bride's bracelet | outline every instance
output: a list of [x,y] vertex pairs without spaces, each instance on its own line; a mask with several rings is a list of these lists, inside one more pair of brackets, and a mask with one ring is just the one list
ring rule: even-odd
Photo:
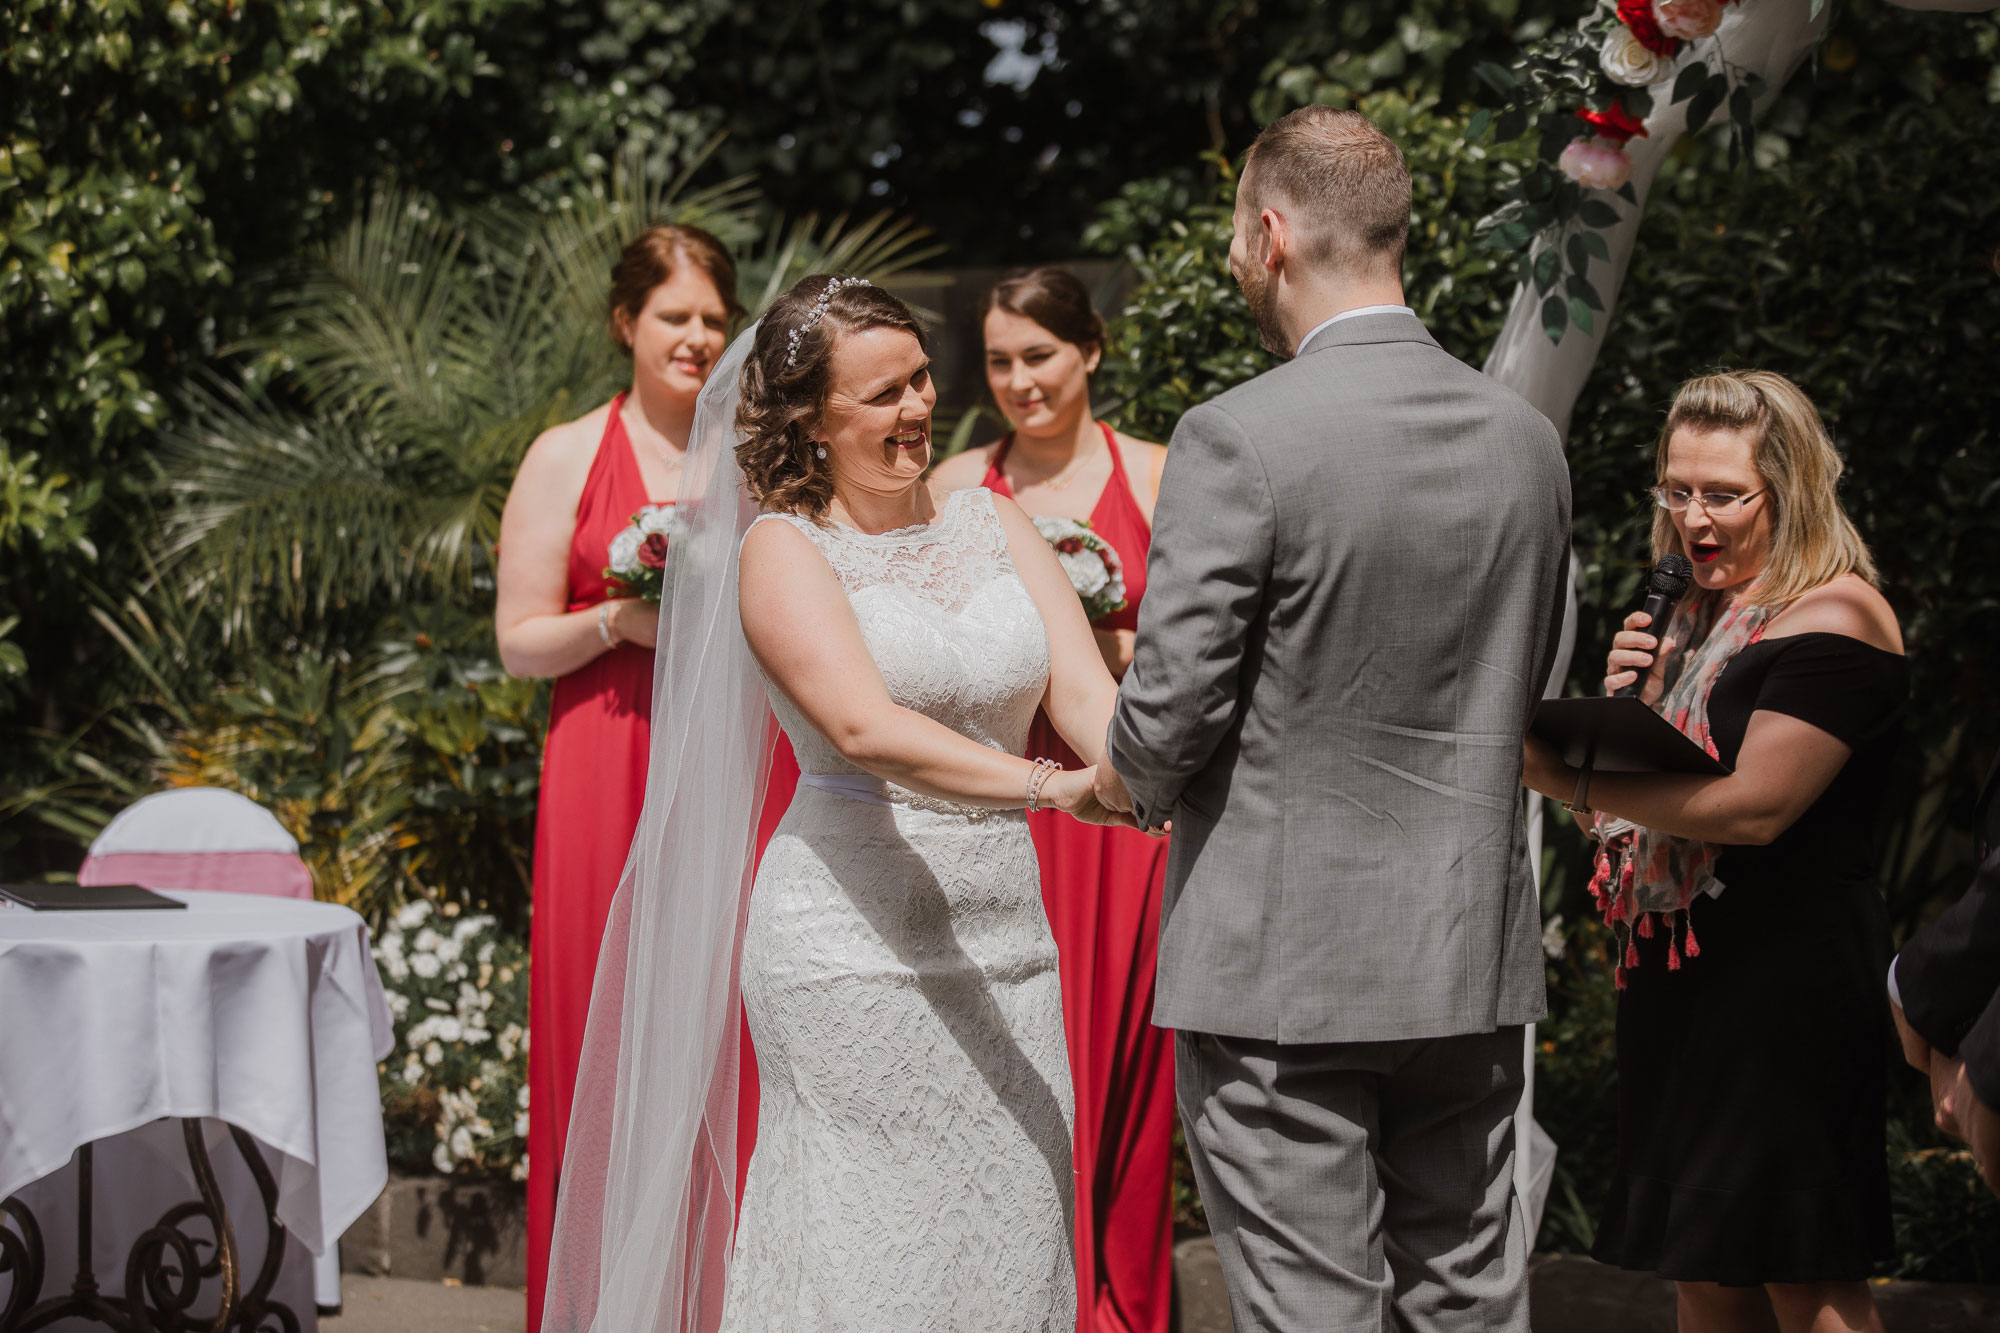
[[1045,758],[1037,758],[1028,779],[1026,789],[1026,810],[1031,813],[1038,811],[1041,807],[1040,801],[1042,789],[1050,775],[1061,770],[1061,765],[1055,761]]

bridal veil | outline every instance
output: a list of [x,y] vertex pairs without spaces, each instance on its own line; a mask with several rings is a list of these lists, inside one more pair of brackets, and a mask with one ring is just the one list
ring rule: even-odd
[[735,1216],[739,1025],[738,958],[754,863],[754,834],[768,772],[771,724],[764,684],[742,634],[737,605],[739,545],[756,514],[734,454],[740,373],[754,339],[754,326],[731,344],[699,397],[682,483],[682,502],[696,495],[682,549],[671,554],[671,585],[661,613],[646,798],[627,864],[611,908],[596,975],[560,1181],[544,1320],[548,1333],[708,1333],[719,1321]]

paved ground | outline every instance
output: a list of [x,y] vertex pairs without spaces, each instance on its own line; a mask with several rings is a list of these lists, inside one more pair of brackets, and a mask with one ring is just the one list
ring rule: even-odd
[[[325,1333],[524,1333],[523,1293],[509,1288],[447,1285],[432,1281],[366,1277],[350,1273],[344,1277],[342,1316],[320,1321]],[[1532,1279],[1534,1333],[1675,1333],[1674,1306],[1671,1285],[1645,1276],[1616,1272],[1583,1258],[1547,1258],[1536,1261]],[[1969,1333],[2000,1328],[2000,1286],[1979,1287],[1886,1282],[1876,1289],[1888,1333]],[[1189,1240],[1175,1248],[1182,1303],[1181,1333],[1232,1333],[1226,1301],[1212,1247],[1204,1240]]]
[[322,1333],[525,1333],[524,1293],[510,1288],[448,1285],[435,1281],[372,1277],[349,1273],[342,1280],[342,1314],[319,1321]]

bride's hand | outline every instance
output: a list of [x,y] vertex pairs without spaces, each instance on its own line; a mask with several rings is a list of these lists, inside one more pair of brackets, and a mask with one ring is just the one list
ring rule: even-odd
[[1095,790],[1095,766],[1076,770],[1068,770],[1052,773],[1045,782],[1041,792],[1042,803],[1060,810],[1085,823],[1136,828],[1137,824],[1131,815],[1110,809],[1098,800]]

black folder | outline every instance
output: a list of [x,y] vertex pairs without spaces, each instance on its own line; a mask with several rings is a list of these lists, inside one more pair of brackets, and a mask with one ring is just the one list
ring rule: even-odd
[[1537,709],[1530,731],[1559,750],[1565,763],[1602,772],[1653,772],[1724,775],[1732,771],[1636,697],[1594,697],[1544,700]]
[[88,886],[72,884],[0,884],[0,897],[37,911],[185,909],[185,903],[134,884],[117,884]]

